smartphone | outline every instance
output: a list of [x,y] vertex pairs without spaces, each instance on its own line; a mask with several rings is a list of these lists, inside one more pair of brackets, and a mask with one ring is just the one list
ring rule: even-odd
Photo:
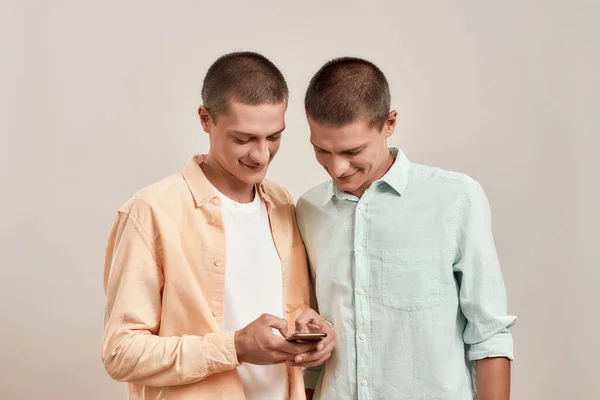
[[294,333],[287,338],[286,340],[290,342],[296,342],[300,343],[305,342],[317,342],[321,340],[326,337],[327,337],[327,333],[323,332],[316,332],[312,333]]

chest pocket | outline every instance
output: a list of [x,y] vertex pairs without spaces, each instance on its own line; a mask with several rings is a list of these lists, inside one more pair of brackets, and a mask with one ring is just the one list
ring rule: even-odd
[[382,301],[383,305],[390,307],[407,311],[417,311],[433,307],[441,303],[441,276],[444,263],[441,250],[436,249],[388,249],[382,251],[382,264],[381,279]]

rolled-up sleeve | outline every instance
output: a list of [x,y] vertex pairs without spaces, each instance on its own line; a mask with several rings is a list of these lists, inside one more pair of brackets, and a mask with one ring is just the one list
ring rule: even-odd
[[513,360],[513,345],[512,336],[508,329],[516,323],[517,317],[507,315],[507,302],[505,288],[492,233],[490,208],[486,195],[478,183],[474,182],[469,185],[457,208],[456,228],[456,238],[458,249],[454,269],[459,285],[459,298],[461,310],[466,319],[466,324],[463,334],[463,339],[467,347],[468,358],[472,361],[490,357],[505,357]]

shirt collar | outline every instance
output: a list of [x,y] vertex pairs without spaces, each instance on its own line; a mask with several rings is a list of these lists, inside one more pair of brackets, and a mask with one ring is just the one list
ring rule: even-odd
[[[383,182],[393,189],[398,195],[402,195],[408,183],[408,171],[410,167],[410,162],[402,151],[396,147],[390,147],[389,151],[394,157],[394,161],[389,170],[385,173],[383,177],[373,183],[371,187],[376,188],[380,186],[377,182]],[[324,192],[323,205],[327,204],[334,196],[341,200],[356,200],[358,199],[354,196],[341,190],[330,180]]]
[[410,167],[410,162],[405,155],[399,148],[392,147],[388,149],[393,156],[394,156],[395,160],[391,167],[380,180],[388,184],[391,188],[395,190],[398,195],[402,195],[408,183],[408,174]]
[[[210,182],[206,177],[200,165],[204,162],[207,155],[205,154],[199,154],[192,157],[184,168],[182,172],[183,177],[191,193],[197,208],[202,207],[212,200],[216,195],[213,185]],[[267,203],[272,204],[272,199],[269,193],[265,190],[265,186],[263,182],[256,185],[257,191],[261,199]]]

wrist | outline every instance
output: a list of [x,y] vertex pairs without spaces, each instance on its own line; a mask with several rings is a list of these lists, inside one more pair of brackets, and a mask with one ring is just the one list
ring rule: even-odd
[[243,344],[244,340],[244,333],[243,329],[241,330],[235,331],[234,336],[234,344],[237,357],[237,358],[239,362],[240,363],[244,362],[245,357],[245,353]]

